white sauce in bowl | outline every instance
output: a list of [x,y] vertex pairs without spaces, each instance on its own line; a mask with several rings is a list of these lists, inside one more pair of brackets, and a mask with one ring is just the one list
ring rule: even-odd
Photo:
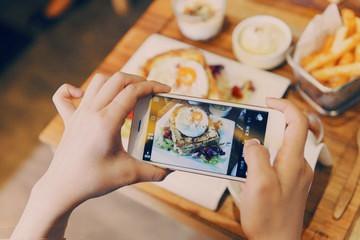
[[281,64],[285,59],[286,52],[289,48],[291,44],[292,38],[291,30],[287,24],[280,19],[267,15],[258,15],[256,16],[250,17],[240,22],[235,28],[232,35],[232,45],[234,53],[237,59],[242,62],[261,69],[271,69]]
[[262,55],[266,55],[274,53],[278,51],[284,44],[286,37],[283,31],[277,25],[270,23],[265,23],[261,25],[251,25],[247,26],[240,32],[239,37],[239,43],[242,48],[246,51],[252,54]]

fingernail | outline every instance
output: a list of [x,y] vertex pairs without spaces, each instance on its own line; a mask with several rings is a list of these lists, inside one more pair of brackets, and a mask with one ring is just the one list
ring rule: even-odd
[[80,97],[84,94],[83,93],[82,89],[78,88],[73,89],[76,91],[74,92],[73,93],[74,97]]
[[245,146],[249,146],[254,145],[261,144],[259,140],[255,138],[247,140],[246,139],[244,144]]
[[162,84],[162,85],[168,89],[169,92],[171,89],[172,88],[168,85],[160,83]]
[[104,77],[104,74],[100,73],[95,73],[94,76],[94,78],[99,78]]

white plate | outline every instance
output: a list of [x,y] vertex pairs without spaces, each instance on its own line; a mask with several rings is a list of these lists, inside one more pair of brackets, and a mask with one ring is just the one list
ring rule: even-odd
[[222,161],[221,161],[215,165],[204,163],[203,160],[189,156],[182,156],[176,153],[159,148],[155,143],[157,138],[162,135],[162,127],[167,126],[172,112],[172,111],[181,104],[177,104],[172,108],[158,120],[156,124],[154,138],[154,142],[151,155],[152,155],[152,159],[156,159],[158,163],[171,164],[177,166],[212,172],[223,174],[227,173],[228,166],[230,157],[232,144],[235,125],[235,122],[231,120],[223,118],[216,118],[216,120],[221,120],[223,124],[222,129],[220,136],[220,144],[222,149],[225,153],[225,155],[221,156]]
[[[276,74],[255,68],[221,56],[212,53],[201,49],[209,65],[220,64],[224,66],[230,85],[236,85],[240,86],[250,79],[255,87],[255,92],[247,99],[242,102],[246,104],[259,105],[265,106],[265,97],[274,97],[281,98],[284,94],[290,84],[290,80]],[[141,68],[149,58],[153,57],[158,54],[171,50],[182,48],[188,48],[194,46],[157,34],[153,34],[147,38],[120,71],[133,74],[141,74]]]
[[[268,96],[281,98],[284,94],[290,84],[290,80],[281,76],[262,70],[257,69],[253,67],[245,65],[235,61],[209,52],[201,49],[209,65],[210,64],[222,64],[225,68],[226,74],[231,84],[241,86],[245,81],[252,80],[256,90],[244,103],[256,105],[265,105],[265,98]],[[157,183],[160,186],[187,199],[212,210],[216,209],[222,196],[226,189],[228,184],[228,180],[206,176],[193,174],[185,172],[176,171],[167,177],[164,181]],[[185,43],[157,34],[153,34],[147,38],[120,71],[133,74],[141,74],[141,67],[145,64],[146,60],[158,54],[174,49],[194,47]],[[123,138],[123,142],[127,142],[128,138]]]

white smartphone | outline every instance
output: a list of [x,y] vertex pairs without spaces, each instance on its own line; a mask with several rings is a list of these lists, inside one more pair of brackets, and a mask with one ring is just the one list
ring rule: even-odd
[[271,162],[282,143],[285,126],[285,119],[282,113],[269,108],[196,98],[171,94],[160,94],[143,98],[137,103],[132,124],[128,148],[128,153],[138,159],[161,167],[234,180],[245,181],[247,173],[247,165],[243,157],[243,144],[246,139],[256,138],[270,150]]

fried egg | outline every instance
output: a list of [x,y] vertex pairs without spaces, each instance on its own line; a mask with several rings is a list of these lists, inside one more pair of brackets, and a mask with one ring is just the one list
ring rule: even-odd
[[209,88],[209,84],[207,75],[205,70],[201,64],[193,60],[186,59],[179,57],[170,57],[157,62],[154,64],[149,73],[147,79],[153,80],[169,85],[172,89],[172,93],[197,97],[207,97]]
[[175,119],[175,125],[178,130],[183,134],[190,137],[197,137],[201,135],[207,130],[209,122],[208,116],[203,110],[198,107],[184,107],[179,110]]

